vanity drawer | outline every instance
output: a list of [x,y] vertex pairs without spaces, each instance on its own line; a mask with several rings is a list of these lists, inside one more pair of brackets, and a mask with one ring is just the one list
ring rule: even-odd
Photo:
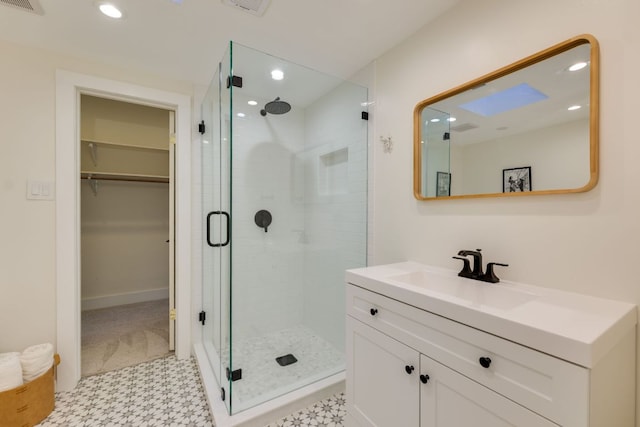
[[[563,426],[587,426],[589,409],[589,373],[587,369],[448,319],[353,285],[347,284],[347,314],[404,343],[433,359],[553,421]],[[487,366],[483,367],[480,362],[481,357]]]

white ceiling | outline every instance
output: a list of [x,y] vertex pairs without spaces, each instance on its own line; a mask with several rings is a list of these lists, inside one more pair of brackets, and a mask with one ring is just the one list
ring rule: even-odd
[[264,15],[259,17],[224,4],[219,0],[112,0],[125,9],[126,19],[117,21],[104,17],[98,11],[93,0],[39,0],[45,14],[41,16],[0,4],[0,39],[42,48],[127,68],[150,71],[162,76],[203,84],[208,83],[230,40],[342,78],[347,78],[420,28],[446,11],[460,0],[272,0]]

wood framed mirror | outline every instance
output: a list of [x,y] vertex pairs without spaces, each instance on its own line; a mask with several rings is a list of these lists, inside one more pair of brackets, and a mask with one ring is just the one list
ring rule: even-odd
[[570,39],[479,78],[418,103],[414,110],[414,196],[420,200],[437,200],[457,198],[496,197],[574,193],[587,191],[596,186],[598,179],[599,109],[599,48],[597,40],[591,35],[585,34]]

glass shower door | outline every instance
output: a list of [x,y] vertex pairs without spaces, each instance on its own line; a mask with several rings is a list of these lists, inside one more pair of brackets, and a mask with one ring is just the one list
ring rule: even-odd
[[[225,109],[223,96],[221,92],[221,63],[202,103],[202,115],[204,130],[201,139],[201,200],[203,224],[202,255],[202,311],[199,319],[203,323],[202,336],[204,348],[218,382],[224,389],[229,348],[228,344],[229,318],[229,264],[230,218],[228,210],[228,180],[225,176],[228,172],[227,138],[228,129],[221,113]],[[223,396],[228,409],[230,400]]]
[[[368,95],[365,88],[232,42],[231,68],[223,68],[223,96],[229,96],[231,109],[222,111],[230,125],[230,187],[232,219],[231,265],[232,281],[230,346],[232,351],[228,366],[232,373],[231,414],[235,414],[344,371],[344,269],[366,265],[367,123],[361,114]],[[236,78],[228,85],[225,74]]]

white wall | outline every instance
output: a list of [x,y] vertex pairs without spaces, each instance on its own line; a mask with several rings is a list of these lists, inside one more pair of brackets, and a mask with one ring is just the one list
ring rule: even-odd
[[[0,171],[0,284],[0,352],[21,350],[30,345],[45,342],[56,343],[55,230],[55,201],[26,201],[27,179],[54,182],[55,172],[55,72],[57,68],[103,77],[190,95],[192,90],[192,84],[163,79],[151,74],[119,69],[109,66],[4,42],[0,42],[0,56],[3,64],[0,68],[0,112],[3,134],[1,143]],[[57,236],[62,240],[68,236]]]
[[81,184],[81,296],[84,309],[98,308],[114,305],[164,298],[168,298],[169,282],[169,229],[169,185],[165,183],[104,181],[99,181],[95,195],[87,181],[83,180]]
[[[396,142],[392,154],[382,154],[382,145],[376,144],[374,207],[376,214],[374,259],[377,264],[411,259],[453,269],[459,266],[451,257],[460,249],[483,248],[486,260],[511,264],[497,273],[503,278],[548,287],[564,289],[614,299],[639,303],[637,247],[640,236],[640,186],[637,118],[640,89],[636,70],[640,67],[640,27],[636,22],[640,12],[638,0],[578,0],[552,1],[473,0],[461,3],[442,17],[384,55],[377,61],[376,140],[381,135],[391,135]],[[479,199],[421,202],[414,199],[412,193],[412,111],[417,102],[478,77],[559,42],[582,33],[591,33],[599,40],[601,51],[601,83],[600,182],[594,190],[581,194],[512,198]]]
[[581,120],[561,124],[525,133],[476,144],[464,145],[453,152],[453,157],[461,156],[460,160],[452,159],[452,163],[458,162],[452,172],[461,182],[461,188],[455,194],[502,193],[502,171],[509,168],[531,166],[531,181],[533,190],[549,190],[581,188],[589,182],[590,173],[589,126],[587,121]]

